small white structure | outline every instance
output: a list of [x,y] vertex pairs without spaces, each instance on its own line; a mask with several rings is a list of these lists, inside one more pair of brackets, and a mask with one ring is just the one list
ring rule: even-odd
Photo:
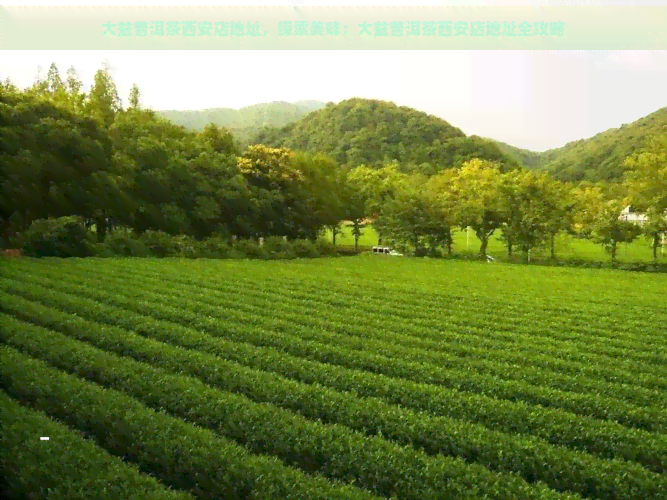
[[635,212],[631,206],[626,206],[622,211],[619,217],[619,219],[631,222],[640,224],[644,224],[648,220],[647,216],[639,212]]
[[376,254],[380,254],[394,256],[403,256],[403,254],[397,252],[390,248],[391,247],[374,246],[373,249],[373,253]]
[[[633,210],[632,206],[626,206],[622,211],[619,217],[619,219],[642,225],[648,221],[648,218],[645,214],[637,212]],[[661,245],[667,245],[667,234],[663,232],[662,237]],[[667,220],[667,211],[666,211],[665,219]]]

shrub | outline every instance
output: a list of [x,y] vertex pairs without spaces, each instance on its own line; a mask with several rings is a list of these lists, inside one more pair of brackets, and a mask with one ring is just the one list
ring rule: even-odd
[[330,242],[318,238],[314,245],[318,255],[323,256],[336,255],[336,247]]
[[23,237],[23,251],[25,255],[33,257],[85,257],[94,255],[94,248],[91,236],[85,228],[82,219],[78,217],[64,217],[60,218],[35,220]]
[[102,246],[100,256],[107,257],[112,257],[117,255],[126,256],[147,256],[148,252],[144,243],[133,234],[131,230],[119,228],[107,236]]
[[228,240],[225,237],[217,235],[198,242],[197,246],[198,250],[198,257],[207,258],[228,258],[239,254],[233,250],[232,246]]
[[297,256],[294,252],[292,242],[288,242],[281,236],[271,236],[264,239],[264,243],[262,248],[267,255],[268,258],[275,259],[287,259],[294,258]]
[[235,241],[233,245],[233,249],[237,251],[241,256],[249,258],[263,258],[266,256],[266,252],[264,248],[260,248],[258,243],[256,241],[249,239],[240,239]]
[[142,234],[140,238],[151,255],[159,257],[165,257],[178,254],[178,246],[174,237],[162,231],[158,231],[148,230]]
[[300,258],[311,258],[318,257],[319,253],[314,243],[309,240],[296,240],[292,242],[292,248],[295,255]]
[[337,255],[342,256],[354,256],[359,254],[363,251],[361,249],[357,250],[352,246],[339,246],[336,250]]
[[180,256],[188,258],[195,258],[199,257],[201,253],[200,246],[199,242],[190,236],[185,235],[172,236],[172,240],[174,247],[174,253]]
[[[119,391],[106,389],[50,367],[47,364],[3,346],[0,350],[0,384],[7,395],[17,400],[34,412],[43,412],[46,416],[86,435],[111,454],[124,457],[142,471],[175,490],[193,490],[198,498],[256,499],[260,498],[305,499],[373,500],[378,497],[357,487],[332,483],[321,476],[306,474],[271,457],[251,454],[247,448],[208,429],[187,423],[162,411],[156,411]],[[132,498],[157,498],[139,493]],[[62,498],[52,494],[48,497]]]
[[416,248],[414,251],[414,256],[417,257],[425,257],[430,254],[429,253],[428,249],[420,247],[421,248]]

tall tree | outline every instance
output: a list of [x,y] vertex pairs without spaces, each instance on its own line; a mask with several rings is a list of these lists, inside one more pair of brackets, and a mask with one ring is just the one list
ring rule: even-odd
[[88,111],[92,116],[99,120],[107,128],[111,126],[117,113],[122,110],[121,101],[115,84],[112,77],[109,65],[105,62],[102,68],[97,71],[94,78],[94,82],[89,94],[87,103]]
[[429,238],[435,246],[445,245],[450,256],[452,253],[453,237],[452,233],[456,223],[456,210],[454,194],[452,190],[452,182],[458,172],[453,169],[446,169],[431,177],[430,177],[425,187],[428,195],[435,210],[432,220],[432,229]]
[[213,148],[218,153],[238,155],[239,153],[232,132],[228,129],[224,127],[219,127],[212,123],[209,123],[199,135],[202,140],[208,142]]
[[299,228],[298,235],[312,239],[316,239],[318,232],[325,227],[338,227],[344,218],[343,205],[343,177],[339,167],[334,160],[325,155],[319,154],[314,155],[301,152],[294,154],[293,163],[302,176],[302,180],[295,185],[296,189],[292,197],[295,207],[296,224]]
[[522,170],[514,170],[503,175],[503,182],[501,186],[501,198],[505,206],[506,219],[502,227],[502,236],[508,248],[508,254],[511,259],[513,246],[519,246],[525,257],[529,259],[531,250],[541,244],[548,241],[551,246],[551,256],[555,259],[554,238],[559,231],[567,228],[570,215],[566,201],[568,197],[562,198],[563,192],[555,182],[545,174]]
[[52,63],[47,74],[46,82],[48,86],[48,91],[54,94],[64,89],[64,85],[59,73],[56,63]]
[[4,81],[0,82],[0,90],[1,90],[7,93],[18,93],[19,91],[18,87],[15,85],[13,83],[9,77],[7,77]]
[[174,199],[174,182],[170,177],[172,168],[180,168],[171,163],[178,151],[187,152],[191,149],[187,143],[195,136],[185,132],[182,128],[160,119],[151,110],[119,114],[109,130],[115,149],[114,161],[123,175],[118,181],[126,194],[122,201],[125,206],[113,216],[139,233],[149,229],[168,231],[174,231],[177,222],[169,222],[168,212],[176,221],[180,216],[175,208],[166,208]]
[[420,254],[423,247],[423,239],[427,233],[427,220],[428,202],[422,190],[416,185],[406,183],[396,190],[393,197],[385,202],[376,221],[376,226],[388,241],[405,251],[412,247],[416,255]]
[[344,219],[351,221],[351,229],[355,244],[355,251],[359,250],[359,240],[363,233],[365,227],[364,220],[368,214],[368,195],[353,175],[351,171],[347,170],[344,174],[342,193]]
[[139,109],[140,103],[140,91],[138,86],[136,83],[132,85],[129,96],[129,109]]
[[0,95],[0,123],[3,131],[0,158],[1,211],[4,224],[13,216],[20,216],[26,229],[35,219],[76,215],[89,217],[108,200],[104,194],[110,188],[106,183],[106,175],[113,169],[110,160],[112,155],[111,142],[108,136],[93,120],[80,117],[44,96],[27,95]]
[[65,88],[69,97],[70,103],[70,107],[77,113],[81,113],[84,109],[84,107],[86,96],[83,90],[83,83],[77,73],[75,68],[72,65],[66,72]]
[[38,66],[37,73],[34,78],[33,85],[28,89],[28,93],[32,96],[35,95],[42,94],[48,91],[48,81],[44,77],[42,72],[43,68],[40,66]]
[[560,232],[573,233],[575,206],[577,205],[571,196],[571,189],[565,184],[552,178],[548,175],[544,175],[542,187],[542,202],[545,209],[546,220],[545,227],[545,231],[548,239],[551,259],[556,259],[555,246],[555,239]]
[[451,253],[451,224],[446,211],[435,191],[430,188],[423,175],[413,175],[400,186],[393,198],[384,205],[378,220],[378,225],[392,242],[404,250],[414,249],[415,255],[425,255],[427,248],[433,255],[440,246],[446,245]]
[[238,160],[239,169],[243,173],[252,189],[255,200],[257,217],[254,224],[256,231],[256,236],[287,236],[294,228],[293,206],[291,195],[294,189],[294,185],[303,179],[301,172],[295,168],[292,161],[294,154],[291,150],[284,148],[270,148],[260,145],[248,147]]
[[487,255],[488,242],[493,233],[502,226],[505,221],[505,210],[500,195],[502,180],[500,165],[486,160],[474,159],[465,163],[453,179],[451,185],[451,192],[456,204],[458,225],[463,229],[471,226],[480,242],[480,258],[485,259]]
[[[357,188],[360,195],[365,199],[366,216],[370,216],[376,219],[381,212],[383,207],[395,194],[408,177],[400,171],[398,163],[393,163],[378,169],[362,165],[351,170],[348,175],[348,182],[352,182]],[[381,225],[374,224],[378,237],[378,243],[381,244],[383,235]]]
[[654,260],[657,260],[657,250],[660,244],[661,235],[667,233],[667,136],[660,136],[648,139],[648,145],[643,151],[636,153],[625,160],[624,164],[626,168],[624,184],[628,190],[628,202],[635,208],[645,213],[648,219],[643,227],[644,231],[651,239]]
[[593,240],[600,244],[610,253],[612,262],[616,261],[618,243],[631,243],[642,232],[638,225],[620,218],[621,212],[627,203],[627,199],[620,186],[607,186],[600,184],[592,187],[579,187],[575,188],[573,195],[577,203],[577,210],[575,219],[584,230],[592,236]]

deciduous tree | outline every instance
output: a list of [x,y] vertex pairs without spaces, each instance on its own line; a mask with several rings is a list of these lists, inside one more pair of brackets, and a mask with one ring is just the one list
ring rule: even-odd
[[624,183],[628,191],[628,203],[637,209],[645,213],[647,221],[643,226],[643,231],[652,239],[652,248],[654,260],[657,260],[657,249],[660,243],[661,235],[667,232],[667,136],[660,136],[649,139],[647,149],[628,157],[625,161],[626,170]]
[[506,213],[500,194],[500,190],[502,182],[501,166],[495,163],[478,159],[474,159],[465,163],[451,182],[451,191],[456,208],[456,219],[459,226],[463,229],[471,226],[480,242],[480,257],[485,260],[489,240],[495,231],[500,228],[505,221]]
[[592,187],[576,188],[573,194],[577,203],[576,221],[580,224],[582,228],[590,234],[594,241],[600,244],[610,253],[612,262],[616,261],[618,243],[630,243],[642,232],[637,224],[620,219],[621,212],[627,203],[627,198],[618,186],[607,186],[597,185]]

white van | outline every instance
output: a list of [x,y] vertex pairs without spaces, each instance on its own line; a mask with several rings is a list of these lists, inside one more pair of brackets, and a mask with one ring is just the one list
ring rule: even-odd
[[373,253],[376,254],[380,254],[394,256],[403,256],[403,254],[399,253],[388,247],[378,246],[374,246],[373,249]]

